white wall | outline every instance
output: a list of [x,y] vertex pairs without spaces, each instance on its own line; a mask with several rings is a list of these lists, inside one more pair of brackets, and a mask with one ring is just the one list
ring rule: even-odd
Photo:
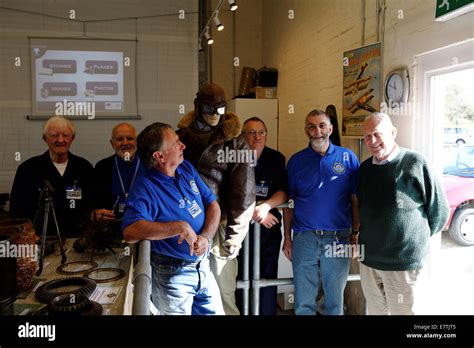
[[[224,30],[220,32],[217,31],[212,23],[212,35],[215,41],[211,49],[211,81],[220,84],[224,89],[228,100],[232,99],[238,92],[243,67],[248,66],[257,69],[262,67],[262,0],[237,0],[238,10],[234,12],[230,12],[227,2],[225,0],[220,12],[219,18],[224,25]],[[218,0],[213,0],[211,11],[215,10]],[[238,58],[238,65],[234,64],[234,58]]]
[[[138,112],[142,117],[141,121],[130,120],[139,131],[152,122],[161,121],[175,126],[180,118],[179,105],[184,104],[186,112],[193,108],[193,100],[198,87],[197,41],[198,31],[198,2],[194,0],[44,0],[2,0],[0,6],[61,17],[68,17],[70,9],[74,9],[78,20],[92,20],[162,15],[158,17],[88,23],[85,27],[87,36],[116,39],[138,39],[137,50],[137,64]],[[22,161],[45,151],[46,147],[41,138],[42,121],[27,121],[25,116],[31,114],[31,93],[29,53],[29,37],[79,37],[83,35],[83,24],[77,21],[24,13],[0,8],[0,192],[9,192],[16,169],[21,162],[15,161],[15,153],[20,152]],[[108,142],[111,129],[119,120],[77,120],[77,136],[71,148],[72,152],[88,159],[93,165],[100,159],[113,153]],[[22,67],[14,67],[14,57],[22,57]],[[179,19],[178,14],[179,9],[185,10],[185,19]]]

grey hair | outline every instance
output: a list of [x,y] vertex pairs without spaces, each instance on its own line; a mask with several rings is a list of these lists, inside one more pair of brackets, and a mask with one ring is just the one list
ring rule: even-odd
[[43,126],[42,136],[45,137],[50,127],[55,126],[57,126],[61,128],[69,128],[72,132],[73,138],[75,135],[75,127],[73,122],[65,117],[56,115],[51,117],[47,120]]
[[366,117],[364,121],[369,121],[370,119],[374,119],[378,122],[376,123],[387,122],[392,127],[394,127],[392,122],[390,116],[384,113],[378,112],[374,112]]
[[145,167],[149,169],[155,167],[156,161],[153,157],[153,153],[156,151],[161,151],[163,147],[164,143],[164,138],[166,130],[170,130],[174,131],[170,125],[161,122],[157,122],[148,126],[138,135],[137,140],[137,148],[138,154]]
[[309,117],[316,116],[325,116],[325,117],[330,125],[331,123],[332,125],[330,117],[323,111],[319,109],[315,109],[311,111],[310,111],[306,117],[305,119],[305,123],[306,123]]

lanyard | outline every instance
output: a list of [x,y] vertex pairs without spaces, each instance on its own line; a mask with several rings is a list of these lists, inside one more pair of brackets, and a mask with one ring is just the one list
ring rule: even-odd
[[[115,158],[115,164],[118,174],[119,179],[124,196],[125,196],[126,199],[128,195],[128,192],[126,192],[121,174],[118,166],[117,155]],[[138,171],[140,163],[140,159],[138,157],[134,173],[130,184],[129,189],[131,189],[136,178]]]

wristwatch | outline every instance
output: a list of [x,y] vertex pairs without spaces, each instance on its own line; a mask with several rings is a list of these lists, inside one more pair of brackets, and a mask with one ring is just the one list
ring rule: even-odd
[[213,237],[207,236],[205,237],[208,239],[209,245],[212,245],[213,241]]

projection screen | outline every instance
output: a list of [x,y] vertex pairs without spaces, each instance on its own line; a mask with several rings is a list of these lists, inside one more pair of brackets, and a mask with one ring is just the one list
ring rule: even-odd
[[136,77],[135,59],[136,55],[136,40],[76,39],[30,38],[31,73],[32,93],[32,114],[30,118],[45,118],[56,114],[76,118],[137,118]]

